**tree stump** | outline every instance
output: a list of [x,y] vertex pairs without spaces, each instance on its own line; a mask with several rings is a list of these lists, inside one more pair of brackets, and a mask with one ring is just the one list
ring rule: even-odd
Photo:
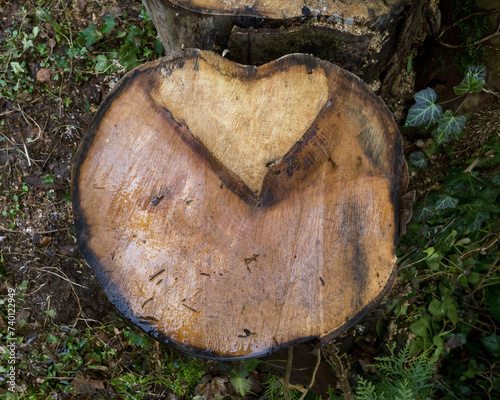
[[[237,0],[227,1],[195,0],[143,0],[164,45],[167,53],[185,48],[196,48],[220,52],[228,48],[228,58],[239,63],[257,65],[264,64],[287,54],[298,53],[308,53],[336,64],[358,75],[367,83],[384,77],[394,53],[407,51],[415,35],[412,30],[409,35],[404,34],[408,19],[418,26],[425,26],[425,13],[415,12],[429,6],[430,0],[421,1],[415,6],[408,0],[379,1],[361,0],[338,1],[332,0]],[[400,49],[401,36],[404,40],[405,50]]]
[[257,357],[291,344],[315,338],[325,343],[346,330],[377,305],[390,290],[395,277],[395,253],[399,231],[399,198],[406,190],[407,178],[400,135],[387,107],[359,78],[327,62],[308,55],[293,54],[259,67],[239,65],[207,51],[189,50],[143,65],[129,73],[103,102],[76,156],[73,171],[73,203],[78,242],[82,251],[114,305],[134,323],[159,340],[193,355],[226,359]]

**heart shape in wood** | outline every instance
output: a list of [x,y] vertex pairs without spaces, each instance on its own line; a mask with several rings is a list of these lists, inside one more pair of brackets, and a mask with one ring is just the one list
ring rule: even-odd
[[223,358],[255,357],[285,345],[315,337],[324,342],[348,328],[382,299],[394,280],[395,249],[398,233],[398,202],[402,178],[403,158],[399,133],[387,108],[358,78],[332,65],[307,55],[291,55],[257,68],[238,65],[208,52],[188,50],[140,67],[127,75],[101,107],[75,159],[73,174],[73,200],[78,240],[83,254],[94,270],[110,299],[124,315],[155,337],[192,354]]
[[[292,147],[300,139],[315,120],[328,99],[328,93],[326,76],[321,73],[308,73],[306,65],[292,67],[287,71],[286,78],[277,80],[269,72],[271,66],[260,68],[240,66],[234,69],[234,63],[221,59],[216,66],[220,71],[219,79],[214,79],[214,66],[209,64],[210,61],[196,56],[194,59],[183,60],[182,68],[160,68],[160,74],[164,77],[151,93],[153,100],[164,108],[168,109],[174,119],[188,128],[192,135],[200,141],[214,157],[243,181],[254,194],[260,195],[264,178],[268,173],[270,167],[279,163]],[[225,71],[231,71],[226,76]]]

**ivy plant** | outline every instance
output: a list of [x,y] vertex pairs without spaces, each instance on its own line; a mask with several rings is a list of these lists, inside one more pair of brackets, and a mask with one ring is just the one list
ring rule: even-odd
[[[446,143],[452,140],[456,140],[460,138],[466,122],[466,117],[458,114],[463,104],[459,106],[456,113],[450,110],[443,111],[441,104],[436,103],[437,97],[435,91],[431,88],[427,88],[414,94],[415,103],[409,110],[405,124],[408,127],[418,127],[433,128],[433,135],[438,144]],[[454,87],[454,92],[458,97],[453,101],[473,93],[478,93],[482,91],[485,84],[486,72],[486,67],[482,66],[471,66],[460,84]],[[424,158],[420,155],[409,161],[416,167],[425,167]]]

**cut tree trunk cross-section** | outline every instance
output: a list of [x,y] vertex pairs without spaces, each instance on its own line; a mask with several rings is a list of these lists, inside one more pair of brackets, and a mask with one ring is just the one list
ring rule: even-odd
[[395,249],[399,232],[399,197],[405,192],[406,176],[399,132],[388,109],[359,78],[329,63],[307,55],[293,54],[259,67],[239,65],[206,51],[187,50],[135,69],[125,77],[101,107],[77,155],[73,175],[73,196],[77,233],[82,252],[97,275],[110,299],[124,315],[156,338],[191,354],[222,358],[245,358],[263,355],[282,346],[316,337],[325,343],[355,323],[389,292],[395,276]]
[[[336,64],[358,75],[367,83],[380,79],[397,49],[400,37],[407,18],[411,20],[414,16],[407,13],[411,0],[380,1],[362,0],[240,0],[224,1],[202,0],[143,0],[156,28],[167,53],[187,48],[196,48],[221,53],[225,49],[229,50],[226,57],[236,62],[252,65],[264,64],[285,55],[295,53],[307,53]],[[413,37],[404,37],[405,42],[412,41]],[[424,8],[430,0],[420,2]]]

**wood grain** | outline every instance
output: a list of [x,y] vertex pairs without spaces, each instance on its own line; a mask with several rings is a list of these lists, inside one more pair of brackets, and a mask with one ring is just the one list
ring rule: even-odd
[[[412,1],[406,0],[393,0],[389,2],[374,0],[300,0],[237,0],[223,1],[201,0],[142,0],[154,24],[167,54],[183,49],[194,48],[223,53],[231,60],[239,63],[257,65],[265,64],[285,55],[295,53],[310,54],[333,63],[354,73],[368,83],[384,79],[389,59],[402,54],[394,54],[406,20],[412,20],[413,16],[407,12]],[[418,2],[422,9],[430,9],[429,0]]]
[[301,17],[315,15],[330,16],[334,14],[341,16],[363,18],[369,21],[374,14],[387,14],[390,10],[390,6],[387,2],[364,0],[346,0],[342,1],[330,0],[226,0],[215,2],[212,0],[168,0],[173,4],[179,7],[207,14],[228,15],[262,16],[268,18],[280,19]]
[[78,240],[81,249],[114,305],[125,315],[151,335],[191,354],[222,358],[245,358],[263,355],[282,346],[312,338],[328,341],[373,308],[390,289],[394,278],[396,244],[399,230],[399,199],[404,161],[399,133],[386,106],[358,78],[329,63],[301,53],[287,56],[258,68],[236,64],[208,52],[189,50],[140,67],[128,74],[101,107],[77,155],[73,172],[73,201]]

